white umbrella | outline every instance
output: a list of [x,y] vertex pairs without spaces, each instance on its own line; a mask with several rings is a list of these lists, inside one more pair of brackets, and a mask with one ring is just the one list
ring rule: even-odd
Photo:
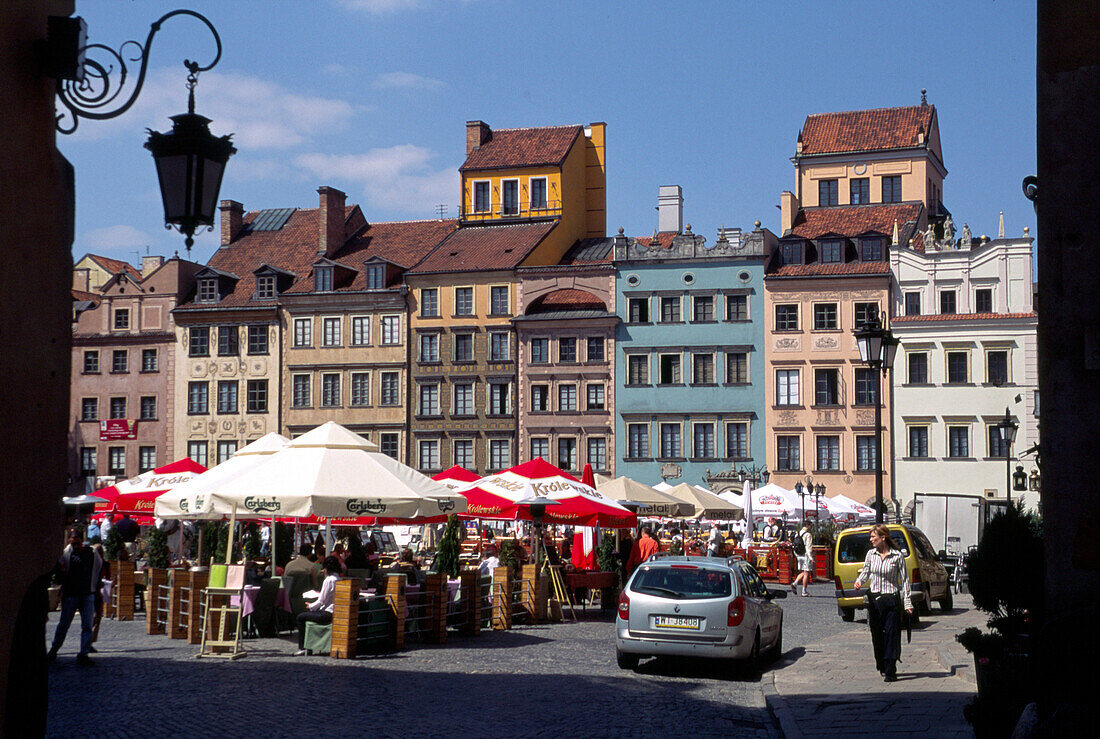
[[692,504],[695,508],[694,519],[729,520],[734,520],[742,516],[742,508],[733,504],[712,493],[686,483],[682,483],[667,491],[666,494],[675,498]]
[[620,477],[598,484],[596,488],[599,492],[620,503],[625,501],[639,503],[637,510],[638,516],[689,517],[695,513],[695,506],[690,502],[682,500],[621,475]]
[[798,514],[800,507],[797,496],[774,483],[770,483],[760,488],[752,489],[750,506],[753,519],[774,517],[781,518],[785,515],[789,517]]
[[744,483],[742,497],[744,514],[746,525],[744,535],[742,542],[742,548],[747,549],[751,546],[754,528],[753,523],[753,511],[751,489],[751,484],[747,479]]
[[466,501],[462,495],[378,451],[378,446],[335,422],[327,422],[290,442],[282,449],[210,491],[204,504],[204,511],[217,509],[229,513],[238,507],[247,515],[261,516],[339,518],[369,516],[397,519],[427,518],[466,510]]
[[856,515],[859,519],[875,520],[875,510],[842,494],[838,494],[829,500],[838,501],[849,506],[855,511]]

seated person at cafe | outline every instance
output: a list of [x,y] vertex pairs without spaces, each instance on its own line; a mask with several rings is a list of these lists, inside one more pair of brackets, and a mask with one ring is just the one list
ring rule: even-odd
[[500,562],[495,544],[489,543],[485,545],[482,560],[479,566],[479,572],[481,575],[492,574],[494,570],[500,566]]
[[777,519],[773,517],[769,517],[762,533],[763,542],[773,542],[778,540],[780,535],[780,528],[778,524]]
[[421,570],[418,564],[415,560],[414,555],[411,549],[407,548],[401,552],[399,564],[397,566],[397,571],[406,575],[407,579],[407,584],[414,585],[421,583]]
[[314,549],[310,543],[303,543],[300,547],[298,553],[286,566],[284,570],[284,575],[288,576],[305,575],[309,577],[310,584],[308,588],[315,589],[318,587],[319,575],[319,570],[317,564],[310,559]]
[[304,644],[306,624],[311,622],[326,625],[332,623],[334,605],[335,585],[340,576],[341,568],[341,562],[334,556],[325,557],[323,564],[326,575],[317,600],[307,606],[307,610],[297,615],[298,637],[298,650],[295,656],[301,656],[306,654]]
[[345,567],[349,570],[362,570],[373,569],[366,550],[357,530],[347,538],[347,555],[344,561]]

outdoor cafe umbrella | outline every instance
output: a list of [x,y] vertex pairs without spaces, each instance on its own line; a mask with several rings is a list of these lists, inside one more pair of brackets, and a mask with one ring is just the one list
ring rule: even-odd
[[153,515],[155,500],[164,493],[186,482],[207,469],[189,458],[184,458],[94,492],[94,496],[101,498],[105,501],[96,504],[95,513],[114,512],[128,514]]
[[689,518],[695,515],[696,509],[694,502],[681,499],[624,476],[621,476],[597,486],[597,490],[613,500],[639,503],[637,514],[644,517]]
[[529,506],[517,504],[529,494],[551,498],[559,503],[546,508],[543,523],[582,526],[600,526],[614,528],[628,528],[636,525],[637,517],[627,509],[540,457],[495,474],[489,475],[458,489],[469,502],[463,518],[482,518],[508,520],[533,520]]
[[289,442],[285,447],[208,492],[201,511],[219,510],[229,513],[240,510],[243,516],[256,516],[340,518],[365,516],[407,520],[429,517],[466,510],[466,502],[463,496],[377,450],[376,445],[344,427],[330,421]]
[[751,503],[751,514],[754,520],[773,517],[778,518],[794,516],[800,510],[796,495],[773,483],[770,483],[762,487],[752,489],[750,493]]
[[868,506],[858,502],[842,494],[839,494],[831,498],[832,501],[838,501],[851,507],[859,520],[875,520],[876,515],[874,509]]
[[[571,551],[570,562],[576,570],[598,570],[598,565],[596,553],[597,547],[597,528],[588,526],[581,526],[575,528]],[[581,483],[596,488],[596,480],[590,463],[586,463],[582,471]]]
[[681,501],[686,502],[694,506],[694,513],[690,518],[697,520],[703,519],[729,521],[741,518],[743,513],[742,508],[734,504],[700,488],[686,483],[682,483],[669,489],[665,494]]

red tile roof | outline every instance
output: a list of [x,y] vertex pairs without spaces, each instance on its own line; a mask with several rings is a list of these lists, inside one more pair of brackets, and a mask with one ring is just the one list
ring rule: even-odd
[[783,265],[767,275],[768,278],[777,277],[783,278],[833,276],[867,276],[890,275],[890,267],[886,261],[880,262],[816,263],[803,265],[797,264]]
[[872,231],[892,236],[895,219],[901,232],[907,222],[917,222],[924,204],[918,202],[907,203],[803,208],[795,218],[791,233],[805,238],[814,239],[827,234],[837,234],[851,237]]
[[137,268],[125,261],[98,255],[90,254],[88,256],[100,266],[113,275],[125,272],[135,280],[140,282],[142,278],[140,271]]
[[578,125],[492,130],[490,140],[469,154],[459,171],[553,165],[561,164],[576,139],[583,134],[583,127]]
[[906,316],[898,316],[891,319],[891,323],[923,323],[934,322],[967,321],[1014,320],[1038,317],[1036,312],[1028,313],[1008,313],[1004,314],[992,313],[948,314],[941,314]]
[[923,130],[926,143],[935,112],[934,105],[923,104],[915,106],[817,114],[807,116],[801,133],[802,155],[823,154],[908,148],[918,146],[918,132]]
[[411,274],[475,271],[486,271],[512,269],[519,265],[556,225],[556,220],[543,222],[485,226],[467,226],[454,230],[443,243],[408,272]]
[[75,289],[71,289],[71,296],[74,301],[87,301],[99,304],[104,297],[98,293],[79,290]]
[[586,291],[569,288],[557,290],[541,297],[535,302],[527,312],[532,313],[537,313],[542,311],[568,309],[586,308],[606,310],[606,304],[596,296]]

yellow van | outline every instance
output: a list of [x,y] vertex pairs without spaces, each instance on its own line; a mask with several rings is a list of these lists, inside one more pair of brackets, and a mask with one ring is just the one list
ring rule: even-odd
[[[916,527],[904,524],[887,524],[892,539],[904,554],[912,589],[912,600],[915,614],[930,614],[930,601],[936,601],[944,612],[953,609],[952,592],[947,571],[935,558],[934,551],[926,536]],[[867,592],[866,586],[860,591],[854,590],[854,582],[863,565],[870,546],[869,535],[872,526],[861,526],[843,530],[837,535],[833,565],[838,611],[843,621],[853,621],[856,609],[867,607],[863,597]]]

